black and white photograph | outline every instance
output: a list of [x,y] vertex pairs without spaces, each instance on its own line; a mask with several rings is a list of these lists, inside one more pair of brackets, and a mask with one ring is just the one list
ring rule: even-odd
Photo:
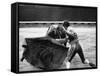
[[17,12],[18,10],[18,30],[17,28],[18,34],[17,32],[18,40],[18,48],[17,53],[18,59],[17,57],[18,71],[21,72],[34,72],[39,71],[37,72],[44,71],[65,71],[72,70],[91,69],[96,69],[97,67],[97,7],[79,6],[59,5],[49,4],[45,4],[27,3],[18,3],[17,8],[18,6]]

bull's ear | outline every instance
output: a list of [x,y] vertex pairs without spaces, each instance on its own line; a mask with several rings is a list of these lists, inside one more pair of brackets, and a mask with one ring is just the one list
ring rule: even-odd
[[25,45],[22,45],[22,47],[27,48],[29,46]]

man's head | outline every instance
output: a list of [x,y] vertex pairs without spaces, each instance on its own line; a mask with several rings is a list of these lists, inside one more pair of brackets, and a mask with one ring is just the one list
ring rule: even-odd
[[66,30],[70,25],[68,21],[69,20],[64,20],[64,21],[63,25]]

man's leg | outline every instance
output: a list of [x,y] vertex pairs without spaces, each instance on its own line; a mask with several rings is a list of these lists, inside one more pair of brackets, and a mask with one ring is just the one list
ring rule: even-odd
[[82,63],[87,64],[88,64],[92,67],[96,67],[94,66],[96,65],[90,62],[89,61],[89,60],[85,58],[82,48],[78,51],[78,53],[82,61]]
[[82,63],[86,63],[84,62],[88,63],[88,60],[85,59],[82,49],[79,49],[77,52],[81,59]]
[[79,46],[79,50],[78,48],[77,52],[79,55],[81,59],[82,63],[87,64],[89,64],[90,63],[88,59],[85,59],[85,57],[82,49],[80,45]]
[[72,45],[69,49],[67,57],[66,68],[69,69],[70,67],[71,62],[73,58],[76,54],[75,47],[75,45]]

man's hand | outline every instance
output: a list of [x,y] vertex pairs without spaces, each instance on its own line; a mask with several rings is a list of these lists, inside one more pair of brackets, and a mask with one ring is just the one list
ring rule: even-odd
[[66,38],[62,38],[64,39],[56,39],[59,43],[63,44],[69,40]]

